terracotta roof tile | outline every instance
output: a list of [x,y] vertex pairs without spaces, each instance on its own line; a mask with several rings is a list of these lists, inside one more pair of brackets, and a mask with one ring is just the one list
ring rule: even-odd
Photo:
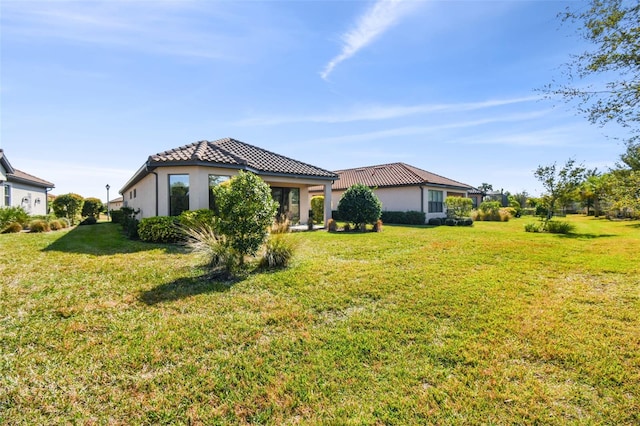
[[27,173],[20,170],[14,168],[12,173],[7,174],[7,177],[10,182],[13,179],[25,182],[27,182],[36,186],[46,187],[53,188],[54,184],[50,182]]
[[341,190],[346,189],[355,184],[363,184],[370,187],[386,187],[416,185],[427,185],[427,184],[457,187],[467,189],[474,189],[469,185],[465,184],[418,168],[404,163],[392,163],[380,165],[369,166],[335,171],[339,176],[339,180],[335,181],[332,187],[335,190]]
[[149,160],[150,165],[157,166],[166,163],[200,164],[205,163],[231,166],[252,169],[258,172],[328,178],[333,180],[337,177],[334,173],[263,149],[231,138],[225,138],[214,141],[201,141],[186,145],[150,156]]

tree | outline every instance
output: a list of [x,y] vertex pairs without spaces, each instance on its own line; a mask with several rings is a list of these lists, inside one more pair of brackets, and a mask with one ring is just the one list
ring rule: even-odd
[[561,169],[557,170],[556,163],[546,166],[538,166],[533,175],[541,182],[547,193],[545,198],[548,209],[548,213],[547,220],[553,214],[557,201],[566,202],[579,186],[583,179],[585,171],[584,167],[575,165],[575,160],[569,159]]
[[355,184],[348,188],[344,193],[338,204],[338,214],[347,221],[352,222],[355,226],[357,230],[361,228],[368,223],[374,224],[380,217],[382,212],[382,206],[380,201],[370,188],[362,184]]
[[487,183],[482,183],[478,188],[482,193],[483,196],[487,194],[488,192],[493,191],[493,187],[491,184]]
[[53,209],[56,217],[67,218],[72,225],[75,224],[77,216],[81,211],[84,201],[83,197],[74,193],[68,193],[56,197],[52,204]]
[[86,199],[85,198],[81,213],[82,217],[92,217],[97,219],[104,208],[102,201],[100,199],[91,197]]
[[265,241],[268,235],[268,228],[272,225],[277,209],[277,203],[272,199],[270,187],[254,173],[240,171],[238,175],[229,180],[214,187],[214,191],[220,220],[218,230],[225,238],[226,242],[239,256],[239,264],[243,264],[245,255],[255,255]]
[[578,1],[575,11],[569,9],[561,16],[564,22],[578,23],[579,36],[591,44],[593,48],[573,56],[571,62],[565,64],[566,82],[558,84],[554,82],[544,89],[548,94],[560,96],[567,102],[578,101],[578,111],[587,116],[590,122],[602,125],[614,121],[625,127],[630,127],[633,135],[629,140],[635,140],[639,137],[637,124],[640,120],[640,4],[634,1],[614,0],[590,0],[588,7]]

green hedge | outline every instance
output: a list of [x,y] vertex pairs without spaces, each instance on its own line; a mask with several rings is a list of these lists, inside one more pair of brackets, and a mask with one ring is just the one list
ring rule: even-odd
[[177,226],[177,219],[173,217],[163,216],[142,218],[138,225],[137,230],[140,240],[148,242],[161,243],[174,243],[180,240],[181,234]]
[[383,211],[381,217],[382,223],[395,224],[424,225],[425,223],[426,217],[424,212],[414,211]]

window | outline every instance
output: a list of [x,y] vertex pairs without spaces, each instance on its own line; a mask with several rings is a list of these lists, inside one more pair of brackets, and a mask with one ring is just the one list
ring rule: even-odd
[[230,176],[212,175],[208,175],[209,195],[209,209],[215,211],[216,211],[215,202],[215,196],[213,190],[214,187],[230,179]]
[[443,212],[443,191],[428,190],[428,213],[434,213]]
[[132,191],[130,191],[129,194],[129,198],[132,199],[133,198],[132,193]]
[[300,192],[299,188],[275,187],[271,187],[272,197],[279,205],[278,212],[277,211],[278,216],[285,215],[294,224],[300,222]]
[[7,184],[5,184],[4,187],[4,206],[6,207],[10,207],[11,205],[11,186]]
[[177,216],[184,211],[189,210],[189,174],[183,175],[169,175],[169,216]]
[[137,192],[136,188],[134,188],[133,193],[133,198],[136,198],[137,196]]

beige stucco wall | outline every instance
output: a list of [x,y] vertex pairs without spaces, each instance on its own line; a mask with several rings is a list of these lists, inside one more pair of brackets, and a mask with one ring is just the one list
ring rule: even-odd
[[[169,175],[182,174],[189,174],[189,210],[195,210],[209,207],[208,175],[233,176],[238,174],[237,170],[214,167],[196,166],[187,166],[185,167],[159,167],[154,170],[157,174],[158,184],[158,216],[169,216]],[[129,188],[123,195],[125,206],[140,210],[139,218],[152,217],[156,215],[155,208],[156,176],[152,172],[135,185]],[[308,220],[308,213],[310,201],[308,188],[323,182],[311,179],[284,177],[261,176],[265,182],[271,186],[291,187],[300,189],[300,223],[306,224]],[[135,189],[136,196],[132,197]]]
[[[418,186],[409,186],[405,187],[378,188],[373,191],[381,202],[383,211],[424,211],[427,221],[431,218],[439,218],[446,215],[446,205],[443,212],[431,213],[428,212],[428,190],[443,191],[443,201],[449,196],[467,196],[466,191],[454,190],[449,192],[445,188],[424,186],[422,190],[424,195],[421,195],[421,188]],[[332,193],[332,199],[331,206],[332,210],[337,210],[338,204],[345,190],[334,190]],[[312,195],[318,195],[317,193]]]

